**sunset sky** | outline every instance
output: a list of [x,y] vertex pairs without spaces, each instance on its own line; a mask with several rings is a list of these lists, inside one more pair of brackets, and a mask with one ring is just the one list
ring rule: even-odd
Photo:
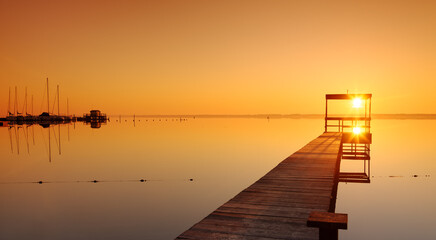
[[33,93],[35,114],[48,107],[42,102],[45,91],[45,78],[49,77],[51,100],[59,83],[61,91],[61,113],[66,111],[66,98],[70,99],[70,113],[81,114],[95,108],[111,114],[196,114],[323,113],[326,93],[373,93],[373,113],[436,113],[436,1],[192,1],[108,1],[42,1],[0,0],[0,117],[7,113],[8,87],[19,87],[20,111],[24,100],[24,88],[28,86],[29,98]]

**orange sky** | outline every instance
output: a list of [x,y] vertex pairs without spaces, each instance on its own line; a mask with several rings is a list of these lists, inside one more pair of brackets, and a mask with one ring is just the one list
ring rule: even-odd
[[38,1],[0,1],[0,117],[7,113],[8,87],[18,86],[21,110],[24,98],[24,87],[28,87],[29,95],[34,94],[36,114],[47,107],[42,104],[46,76],[50,81],[53,94],[57,83],[61,88],[61,112],[65,112],[66,98],[70,98],[70,112],[81,114],[95,107],[109,114],[201,114],[324,113],[324,93],[366,92],[373,93],[373,113],[436,113],[436,28],[436,1],[430,1],[354,1],[179,1]]

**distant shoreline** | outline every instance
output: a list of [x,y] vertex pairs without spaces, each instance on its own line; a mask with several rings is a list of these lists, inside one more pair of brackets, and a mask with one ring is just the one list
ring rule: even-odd
[[[135,117],[152,118],[253,118],[278,119],[282,118],[297,119],[323,119],[325,114],[233,114],[235,115],[227,114],[197,114],[199,115],[189,114],[174,115],[168,114],[162,114],[160,115],[135,115]],[[436,120],[436,114],[372,114],[372,119],[423,119]],[[134,115],[119,115],[114,114],[109,117],[115,118],[120,116],[123,117],[133,117]]]

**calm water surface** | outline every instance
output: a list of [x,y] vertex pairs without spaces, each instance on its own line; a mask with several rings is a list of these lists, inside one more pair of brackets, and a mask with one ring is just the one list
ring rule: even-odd
[[[172,239],[258,179],[288,156],[322,133],[323,119],[191,119],[187,120],[140,118],[134,123],[132,118],[113,118],[111,122],[97,130],[83,124],[56,126],[49,129],[37,126],[17,129],[0,128],[0,151],[2,155],[0,166],[0,239]],[[431,225],[436,212],[433,205],[436,200],[434,174],[436,169],[433,137],[436,133],[435,120],[374,120],[371,169],[371,184],[340,183],[337,204],[337,212],[349,213],[349,230],[339,232],[342,239],[436,239],[436,230]],[[343,164],[342,170],[357,168],[352,164]]]

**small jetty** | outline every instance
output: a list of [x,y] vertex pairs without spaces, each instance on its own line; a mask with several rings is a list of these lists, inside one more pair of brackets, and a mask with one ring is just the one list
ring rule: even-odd
[[[341,174],[340,169],[341,160],[369,161],[369,144],[371,144],[370,121],[370,109],[366,102],[370,104],[371,94],[326,94],[325,132],[283,161],[257,181],[211,213],[202,220],[178,236],[177,239],[338,239],[338,229],[347,229],[348,214],[335,213],[337,189]],[[327,101],[332,100],[354,100],[365,101],[365,116],[329,117]],[[363,173],[345,173],[345,179],[356,182],[361,181],[366,182],[369,177],[366,167]],[[344,146],[346,150],[345,156],[343,152]],[[363,132],[357,131],[362,128]]]

